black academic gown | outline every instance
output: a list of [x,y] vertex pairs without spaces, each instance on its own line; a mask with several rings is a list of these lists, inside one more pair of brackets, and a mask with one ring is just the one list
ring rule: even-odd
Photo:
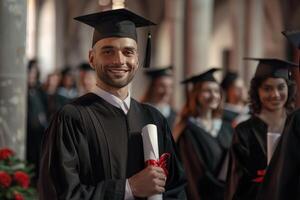
[[41,148],[42,138],[45,130],[48,125],[47,116],[47,111],[45,98],[45,94],[39,86],[28,88],[27,110],[27,124],[26,147],[26,159],[30,164],[34,164],[35,168],[34,182],[35,182],[38,174],[40,149]]
[[47,117],[49,121],[56,112],[66,104],[71,101],[70,99],[66,98],[65,97],[60,95],[56,92],[53,94],[48,94],[46,95],[47,101]]
[[232,146],[230,150],[230,162],[229,166],[227,183],[226,196],[225,200],[254,200],[256,197],[259,188],[263,179],[263,175],[267,166],[267,132],[268,128],[266,123],[259,118],[254,116],[246,121],[241,123],[235,128],[235,132],[233,137]]
[[169,116],[166,117],[166,119],[170,128],[173,128],[174,126],[174,125],[176,118],[177,114],[175,110],[171,108],[171,110]]
[[183,131],[178,140],[178,144],[181,160],[182,160],[188,181],[187,188],[186,187],[188,199],[195,200],[224,200],[224,181],[219,180],[218,176],[220,175],[221,171],[227,168],[226,163],[226,155],[231,144],[232,134],[233,131],[230,124],[223,122],[218,135],[216,138],[212,136],[203,129],[190,120],[188,120],[186,127]]
[[142,127],[150,123],[156,124],[158,129],[158,135],[159,153],[162,154],[167,152],[171,153],[171,157],[168,162],[169,173],[165,187],[166,191],[163,195],[164,199],[181,199],[185,197],[184,190],[185,181],[183,171],[177,158],[174,148],[174,144],[171,133],[165,120],[159,112],[149,106],[141,104],[132,99],[129,112],[125,115],[122,110],[113,106],[95,94],[90,93],[79,98],[73,102],[63,107],[53,120],[44,138],[39,185],[39,190],[40,200],[53,200],[58,199],[69,200],[74,199],[95,200],[106,199],[123,200],[125,189],[125,179],[130,177],[144,168],[143,148],[141,134]]
[[264,181],[258,194],[257,200],[281,200],[300,199],[300,138],[300,110],[297,110],[287,118],[285,128],[282,136],[276,149],[269,165],[265,176]]
[[233,123],[235,119],[239,116],[240,113],[237,112],[232,110],[226,109],[224,107],[223,112],[223,120],[231,124]]
[[[163,116],[166,118],[168,125],[171,129],[171,131],[174,126],[175,121],[177,116],[177,112],[170,106],[170,112],[168,116]],[[157,107],[154,105],[150,103],[145,102],[147,103],[145,104],[152,106],[156,109],[161,112],[158,107]]]

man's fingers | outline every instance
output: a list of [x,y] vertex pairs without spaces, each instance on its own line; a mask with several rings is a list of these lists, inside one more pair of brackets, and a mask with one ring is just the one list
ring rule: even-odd
[[161,193],[165,192],[165,188],[157,185],[155,188],[155,189],[157,193]]
[[164,187],[166,182],[164,181],[166,180],[157,179],[153,180],[155,181],[155,184],[161,187]]
[[162,181],[166,181],[167,178],[166,178],[165,174],[157,171],[154,171],[152,172],[153,178],[158,179]]
[[155,167],[154,169],[159,173],[160,173],[164,174],[164,170],[160,167]]

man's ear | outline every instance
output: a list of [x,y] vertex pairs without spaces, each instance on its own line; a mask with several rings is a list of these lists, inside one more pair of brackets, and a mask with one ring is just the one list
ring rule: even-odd
[[89,51],[89,63],[92,68],[95,69],[94,66],[95,51],[92,49],[90,50]]

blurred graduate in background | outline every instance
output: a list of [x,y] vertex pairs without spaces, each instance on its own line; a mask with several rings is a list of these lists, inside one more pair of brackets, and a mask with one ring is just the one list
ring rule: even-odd
[[182,82],[184,84],[191,84],[192,87],[186,102],[182,110],[178,124],[176,124],[174,132],[174,137],[178,145],[181,159],[185,169],[188,181],[187,190],[188,199],[201,200],[224,200],[224,189],[227,170],[227,154],[231,143],[233,130],[230,124],[222,119],[222,96],[221,87],[212,74],[220,69],[213,68],[201,74],[187,79]]

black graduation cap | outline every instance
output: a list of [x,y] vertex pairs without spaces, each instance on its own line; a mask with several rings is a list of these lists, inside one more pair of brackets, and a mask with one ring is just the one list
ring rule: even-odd
[[279,59],[275,58],[243,58],[246,60],[250,60],[259,61],[256,70],[254,77],[270,77],[281,78],[290,79],[291,75],[290,67],[297,67],[299,66],[295,63],[284,60]]
[[226,73],[224,78],[221,83],[222,88],[225,90],[229,88],[229,86],[233,84],[236,79],[238,79],[238,74],[236,72],[232,72],[230,71]]
[[158,68],[153,68],[146,70],[145,69],[145,74],[153,79],[164,76],[172,76],[172,74],[173,66],[168,66],[170,67]]
[[300,49],[300,31],[283,31],[282,34],[287,38],[289,42],[293,44],[296,48]]
[[[93,39],[92,46],[98,41],[104,38],[113,37],[128,37],[133,39],[137,42],[137,35],[136,28],[150,26],[156,24],[149,20],[130,11],[126,9],[117,9],[95,13],[77,17],[73,19],[81,22],[93,27],[94,29]],[[151,43],[151,36],[149,33],[147,43],[145,60],[144,67],[149,67],[150,63]]]
[[89,63],[84,62],[82,63],[78,66],[78,68],[79,70],[84,71],[91,71],[94,69],[92,68],[91,67]]
[[62,76],[71,75],[72,74],[72,70],[70,66],[68,66],[68,65],[64,67],[61,71]]
[[191,83],[194,84],[199,83],[197,82],[210,81],[216,82],[218,81],[214,78],[213,73],[222,69],[217,68],[213,68],[205,72],[198,75],[193,76],[182,81],[180,82],[183,84]]

